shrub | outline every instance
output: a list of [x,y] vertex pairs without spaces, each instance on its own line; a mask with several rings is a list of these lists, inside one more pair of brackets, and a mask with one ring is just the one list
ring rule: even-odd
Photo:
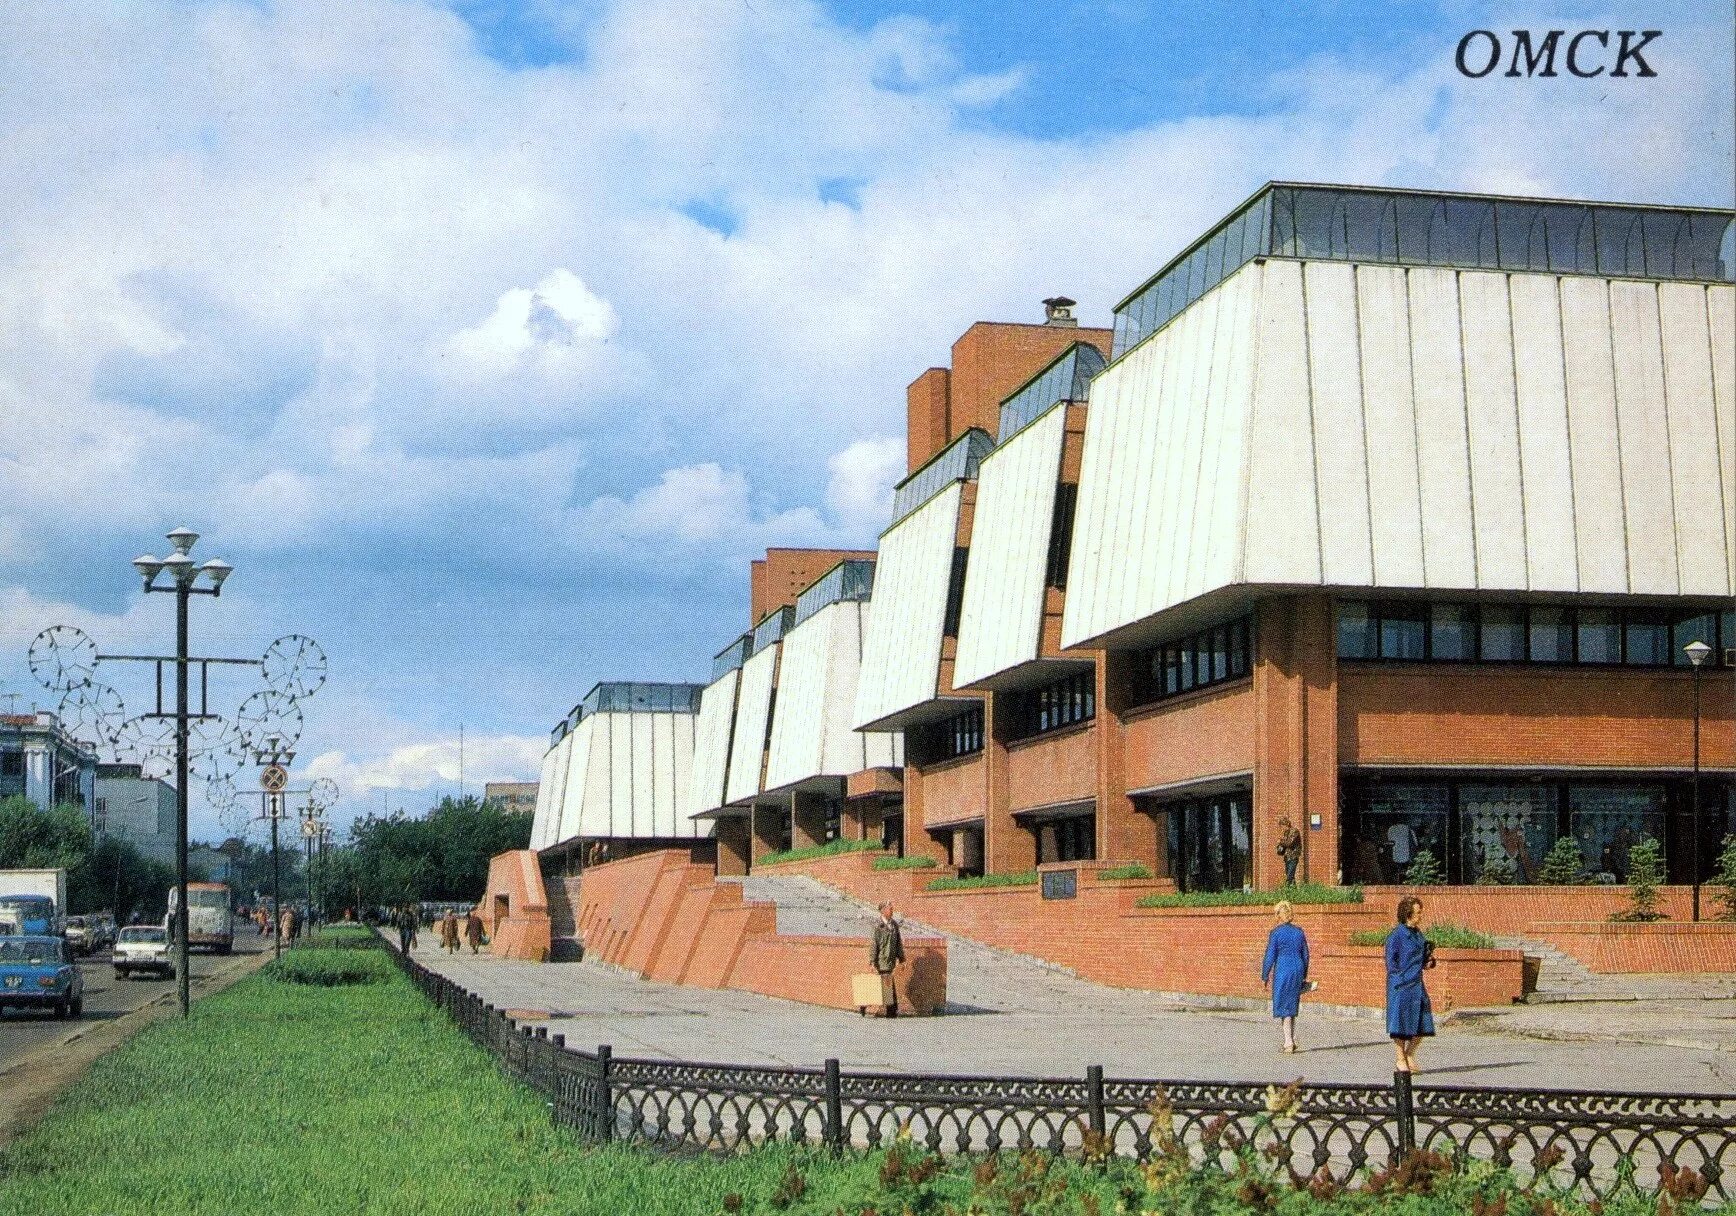
[[384,941],[377,933],[365,928],[350,927],[342,931],[333,928],[306,935],[295,941],[291,948],[296,951],[317,950],[372,950],[384,948]]
[[392,966],[382,953],[356,950],[327,949],[311,951],[291,951],[262,969],[268,977],[286,983],[326,987],[385,982],[392,974]]
[[1518,878],[1518,872],[1513,860],[1505,855],[1500,855],[1486,860],[1475,881],[1477,885],[1514,885]]
[[1445,883],[1445,874],[1438,860],[1431,849],[1424,848],[1417,851],[1405,873],[1404,879],[1406,884],[1414,886],[1437,886]]
[[[1449,922],[1442,922],[1428,926],[1423,929],[1426,940],[1440,948],[1495,949],[1495,941],[1483,933]],[[1377,929],[1357,931],[1350,936],[1349,944],[1356,946],[1383,946],[1391,930]]]
[[932,857],[910,855],[908,856],[889,856],[874,859],[871,864],[872,870],[883,871],[926,868],[934,868],[937,864]]
[[1721,907],[1719,919],[1726,921],[1736,921],[1736,834],[1724,837],[1715,873],[1710,884],[1717,888],[1716,897]]
[[1347,904],[1364,902],[1361,887],[1338,887],[1315,883],[1304,883],[1272,890],[1157,893],[1140,898],[1134,906],[1156,908],[1235,906],[1271,906],[1283,899],[1294,905],[1309,904]]
[[1660,901],[1659,887],[1663,878],[1660,844],[1648,835],[1629,849],[1629,884],[1630,906],[1612,915],[1610,920],[1628,922],[1650,922],[1664,919],[1664,915],[1658,908]]
[[1148,879],[1153,877],[1152,870],[1140,863],[1131,863],[1106,869],[1098,873],[1098,879],[1103,880]]
[[1538,875],[1538,883],[1545,885],[1570,885],[1580,882],[1583,876],[1583,858],[1577,843],[1569,836],[1562,836],[1557,839],[1544,861]]
[[973,877],[956,877],[944,876],[931,880],[924,888],[931,891],[1035,885],[1039,879],[1035,869],[1016,872],[990,873]]
[[854,852],[880,850],[884,846],[877,840],[854,840],[838,839],[823,845],[799,848],[766,854],[757,861],[756,865],[777,864],[787,862],[810,860]]

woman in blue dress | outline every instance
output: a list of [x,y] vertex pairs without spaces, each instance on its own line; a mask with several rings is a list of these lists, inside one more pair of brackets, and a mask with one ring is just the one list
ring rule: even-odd
[[1396,1048],[1398,1073],[1417,1071],[1415,1052],[1423,1037],[1433,1036],[1435,1032],[1431,1006],[1423,979],[1423,970],[1433,965],[1432,950],[1419,927],[1422,901],[1414,896],[1405,896],[1397,904],[1397,924],[1386,940],[1384,953],[1387,976],[1387,1028]]
[[1292,923],[1293,911],[1289,901],[1279,901],[1274,909],[1278,924],[1270,931],[1261,972],[1262,983],[1271,985],[1272,1017],[1281,1020],[1284,1036],[1283,1052],[1292,1053],[1298,1051],[1294,1031],[1300,996],[1304,990],[1309,964],[1309,953],[1306,935],[1300,927]]

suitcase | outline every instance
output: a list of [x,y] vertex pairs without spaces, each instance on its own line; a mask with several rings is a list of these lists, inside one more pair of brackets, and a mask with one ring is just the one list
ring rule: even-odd
[[888,1007],[892,1000],[892,977],[873,973],[852,975],[852,1001],[862,1012],[871,1007]]

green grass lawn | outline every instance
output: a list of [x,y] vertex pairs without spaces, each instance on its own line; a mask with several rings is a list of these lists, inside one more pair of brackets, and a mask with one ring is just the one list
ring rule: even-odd
[[[1580,1205],[1535,1201],[1487,1166],[1468,1177],[1437,1166],[1364,1182],[1352,1191],[1298,1189],[1271,1177],[1251,1148],[1236,1173],[1189,1168],[1171,1156],[1144,1167],[1119,1159],[1096,1165],[1029,1154],[988,1160],[937,1158],[907,1146],[834,1160],[815,1151],[773,1146],[726,1157],[671,1157],[619,1146],[591,1147],[552,1124],[543,1100],[504,1076],[378,953],[323,950],[296,955],[196,1004],[190,1021],[159,1023],[95,1065],[37,1128],[0,1154],[0,1214],[289,1214],[647,1214],[786,1213],[798,1216],[916,1213],[1024,1216],[1161,1212],[1309,1216],[1393,1212],[1422,1216],[1477,1211],[1519,1216],[1584,1213]],[[1605,1214],[1654,1212],[1654,1203],[1610,1204]],[[362,982],[328,984],[333,972],[347,969]]]

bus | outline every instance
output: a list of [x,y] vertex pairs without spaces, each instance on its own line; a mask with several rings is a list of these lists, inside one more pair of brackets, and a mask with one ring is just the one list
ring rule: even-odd
[[[188,882],[189,921],[188,948],[206,946],[221,954],[229,954],[233,945],[233,932],[230,891],[226,884],[209,882]],[[173,941],[177,906],[177,891],[172,887],[169,892],[168,909],[165,925]]]

